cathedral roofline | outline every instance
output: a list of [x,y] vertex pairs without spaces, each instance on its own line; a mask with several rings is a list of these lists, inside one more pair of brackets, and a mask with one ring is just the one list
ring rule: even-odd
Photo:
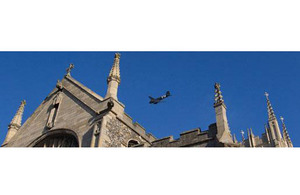
[[[68,85],[63,88],[66,90],[74,96],[81,101],[87,106],[92,109],[95,113],[99,114],[100,111],[104,109],[101,103],[103,103],[112,100],[120,106],[114,106],[114,108],[110,111],[116,115],[118,119],[122,121],[126,124],[130,126],[131,126],[131,128],[142,136],[146,139],[150,141],[153,141],[157,139],[152,134],[148,134],[146,133],[146,129],[137,122],[133,122],[133,120],[131,116],[124,111],[125,105],[111,97],[105,99],[100,96],[96,93],[89,89],[71,76],[66,75],[65,78],[67,80],[74,84],[78,87],[85,91],[86,93],[91,95],[92,97],[97,99],[99,102],[96,106],[88,103],[88,102],[81,100],[82,99],[71,92],[73,91],[68,90]],[[63,86],[66,80],[62,80]],[[121,117],[120,113],[124,113]],[[104,106],[107,104],[103,104]]]
[[201,133],[201,129],[199,128],[195,128],[197,129],[194,129],[182,132],[182,133],[179,134],[182,135],[183,135],[196,132],[199,133]]
[[121,107],[125,108],[125,105],[119,101],[112,97],[108,97],[102,100],[103,101],[107,101],[105,100],[111,99],[115,100]]
[[[216,123],[210,124],[207,130],[202,131],[198,128],[182,132],[179,138],[175,139],[171,136],[158,139],[150,133],[147,133],[145,128],[137,122],[133,121],[132,117],[125,112],[125,105],[118,101],[117,96],[118,87],[120,83],[120,71],[119,64],[120,54],[116,54],[114,63],[108,78],[108,88],[106,96],[104,98],[81,83],[71,76],[71,70],[75,67],[71,63],[66,74],[61,81],[57,81],[56,86],[21,127],[21,118],[14,117],[9,127],[17,131],[16,136],[12,137],[11,142],[6,146],[25,146],[31,139],[31,135],[38,136],[56,130],[67,129],[79,132],[78,134],[82,142],[77,146],[104,147],[131,147],[139,143],[137,146],[154,147],[192,147],[196,146],[203,147],[236,147],[240,146],[249,147],[263,147],[271,145],[269,140],[266,145],[266,135],[272,133],[281,136],[280,129],[267,93],[266,93],[269,122],[269,129],[266,129],[266,133],[261,136],[255,136],[250,128],[248,131],[248,140],[243,138],[243,142],[238,142],[235,135],[232,137],[229,127],[226,113],[226,109],[219,83],[215,83],[215,100],[214,105],[216,116]],[[282,117],[284,136],[285,140],[291,142]],[[274,147],[284,147],[281,138],[274,140],[276,141]],[[249,146],[245,146],[245,142],[249,142]],[[115,141],[119,142],[117,145]]]
[[104,99],[104,98],[93,91],[78,81],[74,78],[70,76],[67,75],[63,78],[67,79],[75,84],[79,87],[87,92],[94,97],[101,101],[105,100]]

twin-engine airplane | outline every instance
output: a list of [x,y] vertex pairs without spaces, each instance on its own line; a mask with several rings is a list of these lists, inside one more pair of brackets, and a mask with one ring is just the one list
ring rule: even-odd
[[164,99],[172,95],[169,93],[171,92],[167,91],[166,94],[157,98],[154,98],[150,96],[148,97],[151,99],[149,103],[152,104],[158,104],[159,103]]

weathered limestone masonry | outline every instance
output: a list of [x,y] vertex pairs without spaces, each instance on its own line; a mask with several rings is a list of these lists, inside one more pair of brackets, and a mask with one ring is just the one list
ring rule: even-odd
[[[150,146],[155,139],[151,134],[147,134],[144,128],[137,123],[133,123],[132,119],[124,111],[124,105],[115,98],[116,93],[111,93],[110,84],[107,95],[105,99],[92,91],[71,77],[71,71],[74,66],[72,63],[62,81],[58,81],[55,89],[51,92],[37,109],[19,129],[13,130],[15,135],[13,137],[10,129],[7,138],[3,145],[7,147],[47,146],[51,146],[55,147],[66,146],[93,147],[127,147],[130,142],[141,144],[145,146]],[[18,125],[21,126],[20,117],[23,112],[25,103],[21,105],[18,114]],[[108,81],[111,77],[116,78],[119,71],[112,71],[109,76]],[[74,140],[78,143],[70,143],[70,137],[74,137]],[[112,69],[119,68],[115,63]],[[118,53],[115,57],[119,57]],[[115,92],[118,90],[114,89]]]
[[265,124],[265,133],[263,133],[261,137],[257,136],[255,136],[251,128],[247,130],[248,134],[248,139],[246,139],[242,141],[242,145],[245,147],[293,147],[293,145],[287,131],[287,129],[283,120],[283,117],[280,117],[282,121],[283,137],[276,117],[273,108],[269,99],[269,94],[266,92],[265,94],[267,102],[268,120],[267,124]]
[[254,136],[252,129],[248,129],[248,139],[245,139],[242,131],[242,142],[238,142],[235,136],[232,136],[229,128],[226,111],[227,111],[220,88],[220,84],[215,83],[215,101],[214,105],[216,116],[216,123],[211,124],[206,131],[202,131],[199,128],[181,133],[179,139],[174,140],[172,136],[161,139],[157,139],[149,133],[137,122],[133,123],[132,117],[125,113],[125,107],[118,99],[118,88],[121,82],[120,71],[120,54],[116,52],[112,68],[107,79],[107,91],[104,99],[100,96],[73,78],[70,74],[75,65],[70,64],[63,79],[57,81],[56,86],[35,111],[22,126],[21,122],[26,102],[22,101],[20,106],[16,114],[9,125],[6,138],[1,147],[293,147],[293,146],[282,117],[283,129],[283,137],[281,134],[279,126],[267,94],[267,103],[269,119],[262,137]]
[[208,130],[204,131],[202,131],[198,128],[193,130],[187,131],[180,134],[180,138],[176,140],[173,139],[173,136],[171,136],[157,140],[153,142],[152,143],[152,147],[238,147],[242,146],[240,144],[228,143],[223,143],[218,140],[216,134],[217,136],[217,128],[216,124],[211,124],[213,125],[210,125]]
[[23,100],[20,105],[18,110],[16,114],[12,120],[8,127],[8,131],[5,139],[3,144],[6,145],[17,132],[21,126],[22,118],[24,110],[26,103],[26,102],[27,101]]
[[215,101],[214,106],[216,114],[216,122],[218,133],[217,132],[217,137],[220,141],[220,142],[232,144],[233,142],[233,141],[229,127],[227,118],[226,109],[227,109],[225,104],[223,98],[220,88],[220,84],[216,82],[215,87]]

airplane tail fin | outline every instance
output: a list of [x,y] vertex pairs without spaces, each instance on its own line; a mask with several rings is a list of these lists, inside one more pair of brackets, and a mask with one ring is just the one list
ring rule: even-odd
[[167,97],[171,96],[171,95],[170,91],[167,91],[166,94]]
[[154,100],[154,98],[150,96],[148,97],[152,100]]

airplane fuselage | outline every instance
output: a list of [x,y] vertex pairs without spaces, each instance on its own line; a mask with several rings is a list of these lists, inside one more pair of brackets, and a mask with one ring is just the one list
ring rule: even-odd
[[152,104],[157,104],[163,100],[164,99],[170,96],[171,95],[169,91],[166,91],[168,92],[164,95],[157,98],[152,98],[150,95],[149,98],[151,99],[149,103]]

